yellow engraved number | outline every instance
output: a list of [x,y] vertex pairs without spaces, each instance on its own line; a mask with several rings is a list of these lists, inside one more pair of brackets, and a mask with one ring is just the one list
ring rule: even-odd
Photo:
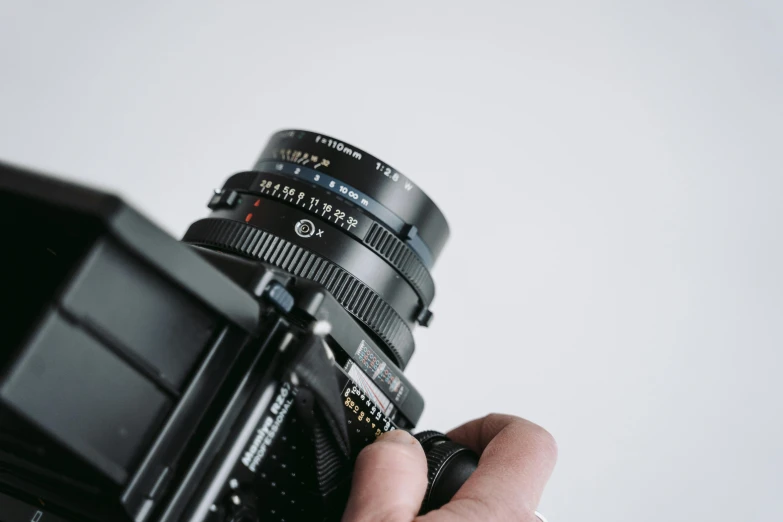
[[365,414],[362,410],[362,412],[360,412],[358,416],[358,420],[360,421],[364,419]]

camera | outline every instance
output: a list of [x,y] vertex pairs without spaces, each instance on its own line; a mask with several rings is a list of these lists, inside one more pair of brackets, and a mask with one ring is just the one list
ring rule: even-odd
[[[450,233],[444,215],[418,185],[389,165],[348,143],[309,131],[287,130],[273,134],[252,170],[235,174],[208,198],[209,216],[193,223],[178,242],[114,195],[0,163],[0,219],[2,234],[2,348],[0,352],[0,522],[229,522],[339,520],[351,485],[353,463],[361,449],[384,433],[396,429],[415,430],[425,400],[403,373],[414,351],[413,327],[430,325],[435,287],[430,272]],[[415,433],[427,454],[429,482],[422,513],[446,503],[477,466],[478,456],[434,430]]]

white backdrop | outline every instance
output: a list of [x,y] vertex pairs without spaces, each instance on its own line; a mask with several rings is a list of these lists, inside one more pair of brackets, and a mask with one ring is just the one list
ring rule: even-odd
[[708,1],[613,2],[441,1],[379,4],[332,2],[220,2],[38,2],[0,3],[0,157],[109,188],[123,195],[176,236],[206,212],[207,193],[231,173],[251,166],[269,134],[281,128],[302,127],[333,135],[381,157],[418,182],[444,210],[454,233],[434,273],[438,287],[433,328],[417,332],[418,348],[407,373],[429,402],[421,426],[444,429],[494,410],[524,416],[550,429],[560,444],[560,461],[540,508],[553,521],[588,521],[783,520],[783,424],[780,405],[783,365],[783,252],[780,229],[783,188],[783,3]]

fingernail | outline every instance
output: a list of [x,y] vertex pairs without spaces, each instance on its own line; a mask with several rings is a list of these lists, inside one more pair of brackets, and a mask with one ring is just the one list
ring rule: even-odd
[[380,436],[376,439],[376,442],[388,442],[402,444],[414,444],[418,442],[414,437],[404,430],[400,429],[396,429],[385,433]]

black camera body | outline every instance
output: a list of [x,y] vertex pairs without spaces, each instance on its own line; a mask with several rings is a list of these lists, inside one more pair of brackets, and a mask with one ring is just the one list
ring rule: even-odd
[[[413,352],[412,327],[430,322],[434,285],[428,273],[446,238],[445,220],[426,195],[396,171],[366,153],[337,140],[303,131],[284,131],[273,136],[254,170],[233,175],[210,199],[211,217],[194,223],[179,243],[113,195],[0,164],[0,221],[2,228],[2,349],[0,353],[0,522],[175,522],[230,522],[339,519],[350,485],[352,463],[360,450],[385,431],[416,428],[425,401],[402,372]],[[440,506],[450,498],[476,466],[477,456],[437,432],[418,433],[428,457],[430,486],[422,511]]]

